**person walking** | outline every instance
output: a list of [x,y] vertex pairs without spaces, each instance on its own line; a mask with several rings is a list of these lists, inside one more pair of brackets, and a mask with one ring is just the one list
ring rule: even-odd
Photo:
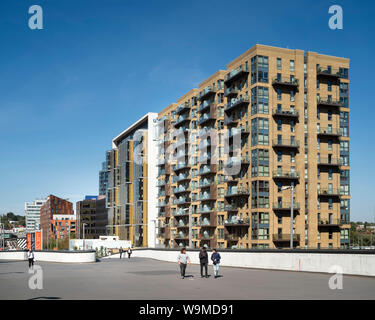
[[208,278],[208,254],[205,247],[202,247],[200,253],[199,252],[200,268],[201,276],[203,279],[203,267],[205,270],[205,277]]
[[129,247],[127,251],[128,257],[128,259],[130,259],[132,252],[131,248]]
[[185,277],[186,268],[188,263],[190,264],[190,259],[186,252],[186,248],[182,248],[177,258],[178,264],[180,267],[181,279],[184,279]]
[[120,258],[121,259],[122,258],[123,250],[123,249],[121,246],[119,250]]
[[220,254],[218,253],[216,249],[213,249],[212,252],[211,259],[213,263],[214,277],[215,278],[219,277],[218,276],[219,266],[221,258]]
[[34,262],[34,253],[32,249],[31,248],[28,252],[27,256],[28,258],[29,265],[29,269],[32,268],[33,270]]

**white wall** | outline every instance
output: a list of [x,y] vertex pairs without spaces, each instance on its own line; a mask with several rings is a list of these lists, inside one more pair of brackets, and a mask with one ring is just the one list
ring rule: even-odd
[[[222,258],[221,266],[253,268],[279,270],[318,272],[328,273],[332,271],[331,268],[335,266],[340,266],[345,274],[369,276],[375,276],[375,254],[359,254],[317,253],[298,253],[256,252],[219,252]],[[136,257],[143,257],[172,262],[176,262],[178,251],[158,250],[134,250],[132,254]],[[189,253],[192,263],[199,264],[199,259],[197,250]],[[209,252],[209,257],[212,255]]]
[[[49,252],[45,251],[41,252],[34,252],[35,261],[57,262],[66,263],[87,263],[96,261],[96,257],[95,252],[57,252],[59,251],[53,252],[54,251]],[[27,260],[27,252],[19,251],[5,251],[0,253],[0,260]]]

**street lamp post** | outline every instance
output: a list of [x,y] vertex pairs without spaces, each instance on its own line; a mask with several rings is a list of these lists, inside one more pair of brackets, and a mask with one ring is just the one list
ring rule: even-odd
[[293,249],[294,231],[293,225],[294,215],[294,183],[291,183],[291,185],[286,187],[283,187],[282,190],[292,189],[291,190],[291,208],[290,212],[291,216],[290,229],[290,249]]

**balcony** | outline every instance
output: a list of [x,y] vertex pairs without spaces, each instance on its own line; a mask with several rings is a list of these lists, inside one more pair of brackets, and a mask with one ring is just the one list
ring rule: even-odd
[[299,142],[291,139],[277,139],[273,140],[273,147],[276,148],[294,149],[299,149]]
[[190,110],[190,106],[186,103],[179,105],[177,109],[176,108],[176,113],[179,114],[180,114],[186,111]]
[[215,235],[213,234],[205,233],[201,233],[198,235],[198,239],[201,240],[211,240],[215,238]]
[[187,234],[183,233],[180,232],[180,233],[175,234],[174,237],[175,240],[188,240],[189,238],[189,236]]
[[167,205],[165,201],[160,201],[157,203],[157,207],[165,207]]
[[216,120],[214,116],[209,113],[204,113],[204,115],[203,113],[199,119],[198,118],[197,124],[200,125],[201,125],[209,121],[213,121]]
[[157,162],[157,166],[161,166],[165,165],[166,161],[164,157],[163,159],[159,159]]
[[334,69],[327,67],[318,67],[316,71],[317,72],[317,76],[324,77],[328,77],[336,79],[338,79],[343,76],[342,75],[339,69]]
[[213,182],[211,180],[203,179],[205,180],[201,180],[199,183],[199,187],[202,188],[210,187]]
[[166,192],[165,191],[161,191],[158,193],[158,197],[162,197],[166,195]]
[[247,96],[242,97],[242,96],[238,98],[235,98],[231,99],[231,101],[227,103],[227,107],[225,109],[226,112],[231,111],[238,107],[247,106],[249,103],[249,97]]
[[240,135],[244,136],[250,134],[249,129],[241,128],[231,128],[233,129],[229,129],[229,135],[228,133],[229,138],[231,138],[235,136]]
[[320,166],[323,167],[323,166],[328,167],[338,167],[342,165],[342,161],[340,159],[336,158],[324,158],[320,157],[317,162],[319,167]]
[[189,123],[191,119],[190,120],[190,116],[186,115],[184,116],[179,116],[176,121],[174,125],[177,128],[185,123]]
[[236,234],[226,234],[225,236],[225,240],[230,241],[239,241],[241,238],[241,236]]
[[189,210],[178,210],[174,212],[173,211],[173,216],[176,217],[184,217],[189,216]]
[[240,120],[239,118],[235,118],[233,115],[229,116],[225,115],[224,122],[224,124],[228,126],[229,125],[237,125],[238,121]]
[[191,179],[191,177],[192,176],[188,175],[179,174],[178,176],[174,178],[174,182],[179,182],[186,181]]
[[179,198],[174,200],[174,204],[179,205],[186,204],[190,204],[191,200],[190,198],[185,197],[181,197]]
[[189,169],[190,167],[191,166],[187,163],[180,163],[178,164],[173,166],[173,170],[176,172],[181,171],[179,170]]
[[166,181],[164,180],[159,180],[157,183],[157,187],[160,187],[165,185],[166,183]]
[[180,194],[186,193],[190,193],[190,191],[191,191],[189,187],[184,188],[180,188],[178,187],[173,189],[175,195]]
[[216,88],[209,86],[207,86],[204,90],[199,93],[198,98],[201,101],[212,95],[215,95],[217,91]]
[[299,115],[299,113],[297,110],[291,109],[287,110],[285,109],[275,108],[273,111],[273,115],[274,117],[278,117],[289,118],[298,119]]
[[201,166],[199,170],[198,175],[202,176],[210,174],[215,174],[216,172],[216,170],[214,166],[210,165],[203,165],[205,166]]
[[341,219],[320,219],[322,220],[318,220],[318,227],[324,228],[325,227],[340,227],[341,223],[342,225]]
[[273,174],[273,178],[276,180],[285,180],[292,181],[290,180],[298,181],[299,179],[299,175],[297,172],[285,171],[274,171]]
[[272,84],[273,86],[277,86],[284,87],[289,89],[293,89],[298,90],[299,83],[298,79],[296,79],[293,77],[277,77],[273,79]]
[[333,189],[327,188],[329,189],[322,189],[322,188],[318,190],[318,196],[323,197],[340,197],[341,195],[341,193],[339,189]]
[[234,204],[228,204],[224,206],[224,211],[231,212],[237,212],[240,208],[240,207]]
[[248,76],[249,72],[247,67],[246,69],[246,65],[242,65],[235,69],[234,69],[225,76],[225,78],[224,82],[227,86],[232,82],[235,80],[245,76]]
[[323,98],[319,96],[317,98],[317,106],[320,107],[318,106],[334,107],[338,108],[342,107],[342,105],[340,101],[336,99],[334,99],[330,97]]
[[198,207],[195,213],[200,214],[209,214],[216,211],[214,207],[210,206],[205,206],[201,207]]
[[318,137],[319,136],[331,137],[335,137],[337,138],[341,136],[341,134],[340,129],[336,128],[329,127],[325,128],[319,127],[317,130]]
[[208,193],[200,193],[198,197],[198,200],[201,201],[215,201],[217,197],[216,198],[213,194],[206,192]]
[[208,101],[203,101],[198,108],[198,112],[201,113],[206,110],[210,109],[211,103]]
[[[276,242],[290,242],[291,239],[291,235],[289,234],[273,234],[273,241]],[[293,234],[293,242],[299,242],[300,240],[300,235],[298,234]]]
[[[289,202],[275,202],[273,205],[273,209],[276,211],[286,211],[290,212],[291,208],[291,203]],[[300,204],[295,202],[293,205],[293,210],[295,211],[299,211],[300,209]]]
[[236,218],[238,219],[233,219],[227,220],[224,222],[224,226],[229,227],[249,227],[250,225],[250,221],[247,217],[246,219]]
[[226,89],[225,88],[224,95],[224,96],[229,98],[230,97],[236,96],[239,92],[240,91],[236,88],[230,87]]
[[232,188],[227,190],[225,197],[229,198],[234,197],[249,197],[250,193],[249,189],[239,189],[234,187]]
[[[227,163],[227,167],[230,168],[232,168],[234,166],[245,165],[245,166],[250,164],[250,162],[249,157],[243,157],[239,156],[241,157],[230,157]],[[230,150],[230,152],[233,152],[233,150]]]

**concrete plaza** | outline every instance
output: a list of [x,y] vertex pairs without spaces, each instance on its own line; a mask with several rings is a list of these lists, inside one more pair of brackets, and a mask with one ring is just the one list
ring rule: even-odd
[[[331,274],[263,270],[222,267],[220,271],[222,277],[215,279],[211,276],[208,280],[200,277],[199,265],[189,265],[187,269],[188,278],[183,280],[179,277],[177,264],[142,258],[124,259],[103,259],[98,263],[76,264],[68,264],[44,262],[35,262],[43,269],[43,289],[29,290],[28,283],[30,276],[26,261],[0,261],[0,299],[162,299],[211,299],[215,300],[246,299],[375,299],[375,278],[343,275],[343,290],[329,290],[328,282]],[[212,275],[212,266],[209,266],[209,273]]]

